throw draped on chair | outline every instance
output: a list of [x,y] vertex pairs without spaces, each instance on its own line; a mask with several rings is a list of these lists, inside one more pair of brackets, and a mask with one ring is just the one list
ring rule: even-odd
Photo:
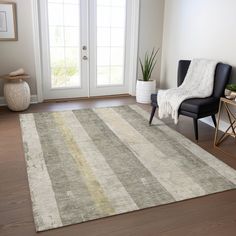
[[[211,116],[214,123],[216,126],[216,120],[215,116],[218,112],[220,97],[224,96],[224,91],[227,83],[228,83],[231,73],[232,68],[229,64],[218,63],[215,70],[214,79],[214,84],[213,91],[212,95],[206,98],[194,98],[188,99],[182,102],[180,106],[178,111],[178,115],[182,115],[187,116],[193,118],[194,124],[195,135],[195,139],[198,140],[198,119],[206,117]],[[179,87],[183,83],[189,68],[191,61],[187,60],[180,60],[178,68],[178,77],[177,81]],[[150,119],[149,124],[151,125],[153,117],[154,117],[157,106],[158,108],[157,94],[152,94],[151,97],[152,110]]]

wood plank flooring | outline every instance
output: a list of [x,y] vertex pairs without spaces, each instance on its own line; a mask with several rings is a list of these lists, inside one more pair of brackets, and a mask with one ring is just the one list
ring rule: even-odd
[[[207,235],[212,236],[236,236],[236,190],[231,190],[226,192],[166,205],[143,210],[75,225],[40,233],[38,235],[47,236],[63,236],[67,235],[72,236],[76,235],[87,236],[150,236],[154,235],[167,236],[183,236],[195,235],[203,236]],[[18,113],[11,112],[6,108],[0,108],[0,236],[32,236],[37,235],[34,227],[29,190],[23,151]],[[28,112],[56,111],[87,108],[114,106],[131,104],[135,104],[135,99],[131,97],[124,97],[120,98],[112,98],[94,99],[66,102],[36,104],[31,106]],[[199,126],[200,136],[199,145],[229,165],[236,169],[236,157],[226,155],[218,150],[213,148],[214,129],[201,122]],[[181,116],[179,124],[176,126],[167,120],[168,124],[182,134],[194,141],[192,120]],[[225,144],[225,148],[236,154],[236,144],[234,140],[230,140]],[[150,112],[150,106],[144,105],[142,107]]]

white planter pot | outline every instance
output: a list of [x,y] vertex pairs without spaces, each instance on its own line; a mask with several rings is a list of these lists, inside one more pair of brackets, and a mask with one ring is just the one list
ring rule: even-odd
[[151,94],[156,92],[156,80],[152,80],[148,81],[137,80],[136,93],[136,101],[139,103],[149,104],[151,101]]
[[224,91],[225,96],[230,96],[231,92],[231,90],[225,89],[225,93]]

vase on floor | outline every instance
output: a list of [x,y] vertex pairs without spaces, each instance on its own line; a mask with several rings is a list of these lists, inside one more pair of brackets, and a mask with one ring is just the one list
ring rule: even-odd
[[29,86],[27,82],[23,80],[18,78],[19,79],[9,79],[5,82],[4,87],[4,96],[9,109],[13,111],[23,111],[27,109],[29,107],[30,103],[30,90]]

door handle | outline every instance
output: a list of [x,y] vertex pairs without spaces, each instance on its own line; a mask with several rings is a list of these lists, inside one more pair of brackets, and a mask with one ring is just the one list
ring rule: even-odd
[[83,60],[88,60],[88,57],[87,56],[83,56]]
[[83,46],[82,48],[83,50],[87,50],[87,46]]

